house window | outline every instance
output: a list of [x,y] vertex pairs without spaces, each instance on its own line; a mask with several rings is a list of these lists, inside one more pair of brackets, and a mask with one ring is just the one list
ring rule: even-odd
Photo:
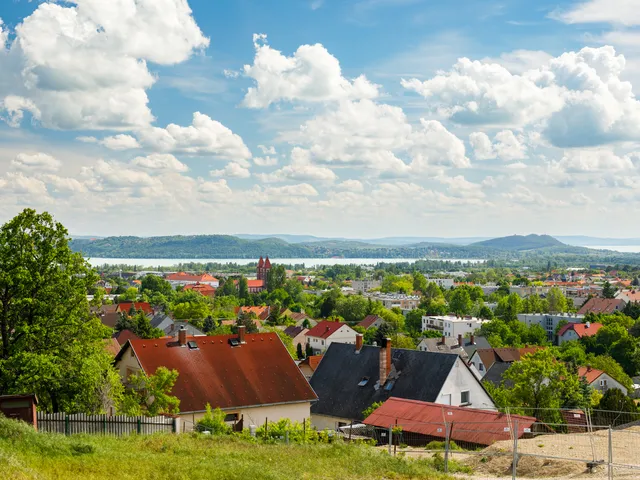
[[484,365],[481,363],[479,363],[478,367],[479,371],[484,371]]
[[238,413],[231,413],[226,415],[224,421],[227,422],[234,422],[238,421],[239,417]]
[[130,356],[132,357],[136,356],[135,355],[133,348],[131,348],[129,349],[130,353]]
[[461,405],[465,405],[470,403],[469,400],[469,391],[462,391],[461,394]]

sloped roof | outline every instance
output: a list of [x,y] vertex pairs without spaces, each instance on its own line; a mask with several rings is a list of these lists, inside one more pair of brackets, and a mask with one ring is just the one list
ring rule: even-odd
[[290,312],[290,313],[286,315],[293,320],[297,322],[298,321],[308,319],[312,319],[307,314],[299,312]]
[[123,345],[129,340],[139,339],[140,337],[130,330],[126,329],[119,332],[114,333],[112,337],[114,339],[118,342],[119,346]]
[[191,274],[183,272],[178,272],[171,274],[167,275],[166,280],[171,281],[179,281],[202,282],[214,282],[219,280],[207,273],[201,274]]
[[349,326],[345,323],[341,322],[324,321],[319,323],[314,327],[310,329],[307,333],[307,337],[311,337],[322,338],[326,339],[342,327],[345,326]]
[[269,315],[270,310],[269,306],[251,306],[249,307],[239,307],[237,313],[240,314],[240,313],[251,314],[251,313],[255,314],[257,318],[264,321]]
[[512,432],[505,431],[505,427],[515,428],[515,420],[518,424],[518,438],[523,437],[525,428],[530,428],[536,422],[536,418],[517,415],[508,415],[494,411],[444,405],[434,403],[391,397],[364,420],[365,424],[385,428],[396,424],[402,427],[402,431],[420,434],[432,437],[445,438],[444,419],[449,423],[453,422],[454,426],[450,431],[452,440],[459,442],[463,441],[479,445],[490,445],[497,441],[504,440],[510,440]]
[[624,290],[619,292],[616,296],[617,297],[623,296],[629,299],[630,302],[640,302],[640,289],[636,289],[632,290]]
[[382,318],[377,315],[372,314],[367,316],[360,322],[356,325],[366,329],[370,328],[375,322]]
[[583,366],[578,368],[578,376],[585,379],[588,384],[591,384],[599,378],[605,372],[601,370]]
[[284,331],[284,333],[288,335],[289,337],[294,338],[301,334],[301,333],[305,332],[306,328],[299,326],[288,326]]
[[567,331],[572,330],[577,334],[579,338],[592,336],[596,334],[603,325],[599,323],[589,323],[587,327],[587,323],[570,323],[563,326],[558,332],[558,336],[563,336]]
[[99,318],[100,318],[102,324],[106,326],[111,328],[115,328],[117,323],[120,319],[120,314],[115,312],[110,312],[102,314],[101,314]]
[[301,363],[300,361],[300,365],[305,365],[309,366],[314,373],[323,357],[323,355],[314,355],[306,357]]
[[232,335],[194,337],[188,335],[187,340],[197,343],[197,348],[180,347],[174,338],[166,338],[147,340],[131,340],[123,347],[116,360],[121,358],[129,348],[133,349],[145,373],[152,373],[162,366],[179,371],[179,375],[172,393],[180,399],[180,412],[204,411],[207,402],[214,408],[219,407],[223,409],[242,407],[313,401],[318,398],[278,337],[275,333],[245,334],[246,343],[233,347],[228,340],[238,338]]
[[260,288],[265,286],[265,284],[264,280],[250,279],[252,280],[247,280],[247,284],[248,288]]
[[121,312],[128,313],[133,305],[136,311],[142,310],[146,315],[153,313],[153,309],[148,302],[122,302],[117,305],[116,311]]
[[215,295],[216,290],[217,289],[208,284],[194,283],[196,284],[189,284],[184,287],[184,290],[192,290],[200,293],[205,296],[211,296]]
[[[506,363],[504,362],[496,362],[488,368],[482,380],[483,381],[487,381],[491,383],[496,386],[501,386],[503,379],[504,374],[511,366],[513,362]],[[513,387],[513,382],[507,380],[504,385],[509,388]]]
[[478,348],[476,351],[485,367],[488,371],[494,363],[498,362],[505,363],[511,363],[520,360],[523,355],[534,353],[539,350],[544,349],[544,347],[538,346],[532,346],[534,347],[514,348],[516,347],[496,348]]
[[[393,387],[390,392],[383,388],[373,388],[379,380],[379,347],[365,346],[357,353],[353,344],[331,343],[310,382],[320,400],[312,406],[312,413],[328,415],[352,419],[362,419],[362,412],[373,403],[387,400],[392,393],[395,397],[435,402],[449,373],[459,359],[458,355],[399,349],[392,349],[392,372],[401,373],[394,381]],[[362,387],[357,384],[367,377],[368,383]],[[466,367],[465,363],[460,360],[460,364]]]
[[584,315],[588,313],[592,313],[596,314],[603,313],[612,313],[623,308],[625,304],[624,300],[617,298],[606,298],[592,297],[582,306],[578,312],[578,314]]
[[109,339],[104,339],[105,349],[111,356],[115,357],[119,352],[121,348],[121,345],[116,338],[107,338]]

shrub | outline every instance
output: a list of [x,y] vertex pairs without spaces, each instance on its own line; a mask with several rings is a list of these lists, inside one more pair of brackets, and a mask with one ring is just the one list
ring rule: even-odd
[[195,429],[199,432],[209,431],[214,435],[226,435],[231,433],[232,429],[225,421],[226,414],[219,408],[212,410],[211,406],[207,403],[206,407],[206,411],[202,419],[197,422]]
[[[432,441],[427,444],[425,448],[428,450],[445,450],[445,442],[443,441]],[[461,450],[463,449],[454,442],[455,441],[450,441],[449,444],[449,449],[452,450]]]

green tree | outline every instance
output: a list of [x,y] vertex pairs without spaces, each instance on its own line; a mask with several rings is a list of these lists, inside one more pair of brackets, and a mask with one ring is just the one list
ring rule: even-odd
[[513,406],[519,406],[533,409],[532,416],[547,422],[560,421],[558,410],[546,410],[550,409],[558,409],[565,406],[570,407],[580,407],[583,400],[578,377],[575,373],[569,371],[563,363],[556,361],[551,350],[543,349],[527,355],[520,362],[514,362],[504,374],[503,378],[513,383],[513,388],[509,389],[509,399]]
[[245,333],[258,333],[258,328],[254,322],[254,318],[256,318],[255,314],[242,312],[237,318],[235,328],[231,329],[235,333],[237,333],[237,326],[245,326]]
[[137,301],[139,294],[138,290],[134,287],[130,287],[126,289],[126,290],[123,294],[119,295],[118,299],[120,303],[125,302],[133,302]]
[[420,309],[414,309],[407,313],[405,320],[405,324],[406,328],[409,333],[414,335],[419,334],[422,330],[422,317],[427,314],[424,310]]
[[234,281],[231,277],[227,277],[224,281],[220,287],[216,291],[216,296],[238,296],[238,289]]
[[637,406],[633,400],[624,394],[620,389],[612,388],[605,392],[598,405],[598,410],[603,410],[619,412],[632,412],[634,413],[639,412]]
[[200,421],[198,421],[196,425],[195,430],[199,432],[203,432],[207,431],[214,435],[224,435],[232,433],[232,427],[225,422],[226,414],[219,408],[212,409],[209,403],[207,403],[205,413]]
[[335,314],[339,315],[347,322],[357,322],[362,320],[366,316],[369,305],[367,299],[360,295],[351,295],[339,298],[334,309]]
[[505,321],[517,321],[517,315],[521,312],[522,308],[522,301],[519,295],[515,293],[512,293],[507,296],[503,297],[499,300],[495,311],[495,315]]
[[443,298],[443,293],[441,288],[434,282],[429,282],[426,286],[425,290],[423,292],[423,297],[427,299],[434,300],[434,299]]
[[615,293],[616,295],[617,289],[613,286],[611,285],[609,281],[605,281],[603,284],[602,296],[605,298],[615,298]]
[[67,230],[47,213],[39,214],[28,208],[0,228],[0,394],[36,393],[39,400],[39,409],[48,412],[74,412],[97,413],[113,402],[119,386],[113,382],[115,372],[104,349],[103,339],[110,336],[109,330],[96,318],[90,315],[86,296],[89,288],[95,284],[98,277],[81,256],[70,249]]
[[305,346],[305,357],[308,357],[313,356],[313,350],[310,344],[308,342]]
[[173,294],[173,290],[170,283],[162,278],[156,275],[149,274],[142,278],[141,283],[141,291],[150,294],[154,293],[158,293],[164,295],[165,297],[169,297]]
[[296,347],[296,351],[297,359],[299,360],[303,360],[305,357],[304,352],[302,347],[302,343],[298,343]]
[[608,355],[603,355],[597,356],[593,354],[589,354],[579,365],[585,366],[587,365],[599,370],[603,371],[616,380],[630,392],[633,391],[633,381],[631,378],[617,361]]
[[425,292],[425,291],[427,287],[427,280],[423,274],[416,271],[414,271],[412,275],[413,279],[413,289],[414,291]]
[[383,405],[383,402],[374,402],[368,407],[364,410],[362,412],[362,418],[365,419],[369,416],[378,408]]
[[469,293],[467,289],[460,288],[456,288],[452,293],[449,302],[449,307],[450,311],[459,315],[466,315],[470,313],[473,306],[473,302]]
[[286,271],[283,265],[272,265],[267,278],[267,288],[269,292],[283,287],[286,281]]
[[494,318],[493,312],[488,306],[484,305],[482,305],[479,309],[477,315],[478,318],[490,320]]
[[249,292],[247,279],[243,276],[241,276],[238,281],[238,297],[241,299],[248,299],[250,295]]
[[125,399],[123,403],[122,413],[133,416],[144,415],[151,417],[161,414],[174,414],[179,413],[179,408],[180,400],[171,394],[178,377],[178,371],[174,370],[170,370],[165,367],[159,367],[153,375],[147,375],[141,371],[130,376],[127,380],[129,387],[125,395]]
[[549,312],[556,313],[560,312],[560,313],[568,311],[568,303],[566,298],[560,289],[556,287],[553,287],[548,291],[546,299],[548,303],[549,308]]

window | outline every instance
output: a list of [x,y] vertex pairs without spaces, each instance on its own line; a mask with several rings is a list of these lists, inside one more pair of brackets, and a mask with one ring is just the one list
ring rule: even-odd
[[469,404],[469,391],[462,391],[461,394],[461,404],[464,405]]
[[367,376],[364,377],[363,376],[361,380],[358,384],[358,386],[362,387],[366,385],[367,385],[368,381],[369,381],[369,377],[365,377]]
[[481,363],[479,363],[478,367],[479,371],[484,371],[484,365]]
[[238,413],[231,413],[226,415],[224,421],[227,422],[234,422],[238,421],[239,417]]

